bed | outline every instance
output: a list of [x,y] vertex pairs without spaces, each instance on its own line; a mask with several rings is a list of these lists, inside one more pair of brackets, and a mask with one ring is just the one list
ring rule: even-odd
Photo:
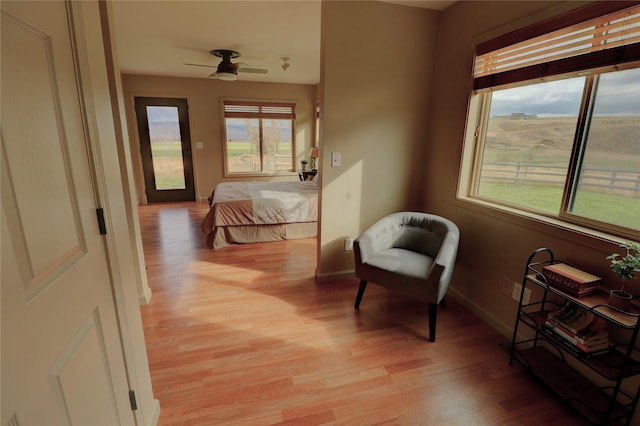
[[209,210],[201,225],[202,232],[206,235],[207,245],[214,250],[234,244],[239,244],[276,241],[286,239],[315,237],[317,233],[318,190],[316,181],[296,181],[294,182],[227,182],[218,184],[209,197]]

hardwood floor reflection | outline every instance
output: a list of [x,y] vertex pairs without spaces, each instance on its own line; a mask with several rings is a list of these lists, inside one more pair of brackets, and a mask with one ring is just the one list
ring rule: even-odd
[[141,206],[139,210],[148,277],[154,295],[148,305],[141,307],[154,392],[162,407],[160,425],[271,424],[317,425],[321,424],[458,425],[582,425],[586,423],[518,367],[508,367],[505,339],[449,297],[447,307],[438,311],[438,342],[428,343],[426,306],[373,285],[368,288],[359,312],[352,308],[358,284],[356,279],[316,284],[314,277],[316,262],[316,239],[308,239],[229,247],[213,252],[206,247],[198,226],[207,209],[206,203],[178,203]]

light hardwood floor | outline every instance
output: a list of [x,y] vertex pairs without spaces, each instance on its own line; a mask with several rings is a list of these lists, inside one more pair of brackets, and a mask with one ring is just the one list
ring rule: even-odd
[[230,247],[215,251],[207,249],[198,225],[208,209],[204,202],[143,205],[139,209],[148,278],[154,295],[148,305],[141,307],[154,392],[162,407],[160,425],[273,424],[317,425],[324,424],[365,425],[584,425],[583,420],[517,366],[509,367],[505,339],[449,297],[446,308],[439,308],[436,343],[427,342],[427,306],[370,284],[358,312],[353,307],[358,281],[354,279],[328,283],[315,283],[316,239],[309,239]]

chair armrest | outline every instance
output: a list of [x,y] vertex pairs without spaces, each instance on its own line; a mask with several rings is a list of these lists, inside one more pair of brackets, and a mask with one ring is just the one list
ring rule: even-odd
[[443,298],[451,282],[452,276],[454,271],[454,267],[457,255],[459,240],[459,230],[453,223],[443,241],[440,249],[434,261],[434,264],[440,266],[442,269],[439,277],[438,290],[438,302]]
[[435,263],[445,267],[452,267],[455,262],[457,254],[459,237],[459,232],[457,229],[453,229],[448,231],[446,235],[435,259]]

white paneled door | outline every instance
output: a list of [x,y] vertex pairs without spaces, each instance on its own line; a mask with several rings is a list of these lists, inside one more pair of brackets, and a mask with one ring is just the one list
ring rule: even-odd
[[129,400],[128,383],[105,249],[96,214],[96,194],[87,139],[91,133],[86,123],[86,93],[80,93],[76,69],[77,53],[85,49],[79,10],[82,2],[46,1],[2,1],[1,44],[1,217],[1,425],[106,425],[135,424]]

